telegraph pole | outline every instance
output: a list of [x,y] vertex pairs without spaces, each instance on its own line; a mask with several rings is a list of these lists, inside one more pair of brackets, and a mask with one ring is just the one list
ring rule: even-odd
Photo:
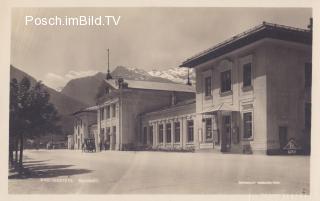
[[108,59],[107,68],[108,66],[106,78],[107,80],[112,79],[112,77],[110,73],[109,66],[109,47],[107,50]]

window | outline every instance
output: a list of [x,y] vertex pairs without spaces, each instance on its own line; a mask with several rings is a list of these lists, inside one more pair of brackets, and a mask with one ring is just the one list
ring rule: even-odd
[[171,123],[167,123],[166,126],[166,141],[167,143],[171,143],[171,133],[172,135],[171,130]]
[[311,87],[312,83],[312,64],[310,63],[305,63],[305,86],[306,88]]
[[163,143],[163,124],[160,124],[158,130],[159,128],[158,132],[159,130],[159,143]]
[[194,125],[193,120],[189,120],[188,122],[187,120],[187,128],[188,134],[187,132],[188,140],[187,138],[188,142],[193,142],[194,140]]
[[100,111],[100,120],[104,120],[104,108],[101,108]]
[[243,87],[248,87],[252,85],[252,70],[251,63],[248,63],[244,65],[243,68]]
[[173,142],[178,143],[180,142],[180,122],[175,122],[174,125],[174,139],[175,141]]
[[221,90],[222,94],[224,92],[231,91],[231,70],[226,70],[228,71],[221,72]]
[[153,126],[149,126],[149,141],[152,145],[153,143]]
[[206,136],[206,141],[208,141],[212,140],[212,120],[211,118],[207,118],[206,120],[205,118],[205,122]]
[[211,96],[212,95],[211,92],[211,77],[206,77],[205,80],[205,94],[206,98],[207,96]]
[[100,137],[102,142],[104,139],[104,134],[105,136],[104,129],[102,127],[100,130]]
[[246,112],[248,113],[244,113],[243,116],[243,123],[244,135],[243,137],[247,139],[252,138],[252,112]]
[[106,118],[109,119],[110,117],[110,106],[109,104],[106,108]]
[[112,107],[112,117],[116,117],[116,104],[113,104]]

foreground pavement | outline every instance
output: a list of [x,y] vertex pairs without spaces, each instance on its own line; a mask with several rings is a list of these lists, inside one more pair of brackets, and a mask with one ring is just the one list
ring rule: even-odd
[[179,153],[157,152],[122,152],[110,151],[94,153],[84,153],[73,150],[26,150],[25,166],[31,171],[27,178],[20,178],[15,175],[9,175],[9,194],[29,193],[44,194],[73,194],[77,193],[96,194],[183,194],[187,193],[198,194],[270,194],[309,194],[309,156],[280,156],[248,155],[213,153]]

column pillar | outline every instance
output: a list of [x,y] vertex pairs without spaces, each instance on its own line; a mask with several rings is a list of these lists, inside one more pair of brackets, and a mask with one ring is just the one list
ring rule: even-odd
[[[149,131],[149,126],[147,123],[146,128],[146,136],[147,140],[146,138],[146,142],[149,146],[150,142]],[[143,129],[144,129],[144,128],[143,127]]]
[[166,120],[163,124],[163,144],[165,148],[166,146],[166,122],[167,124]]
[[183,147],[183,139],[184,141],[183,132],[183,122],[182,117],[180,120],[179,118],[180,126],[180,133],[179,131],[180,139],[180,146]]
[[170,120],[171,126],[171,146],[174,147],[174,134],[175,136],[174,123],[175,123],[174,120]]
[[183,121],[182,119],[183,123],[182,131],[184,132],[182,132],[183,138],[183,147],[186,147],[187,139],[187,118],[185,117],[183,117]]
[[152,124],[153,126],[153,146],[156,147],[158,143],[158,123],[156,122]]

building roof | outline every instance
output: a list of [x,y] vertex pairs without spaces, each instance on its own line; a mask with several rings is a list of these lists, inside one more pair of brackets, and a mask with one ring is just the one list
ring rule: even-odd
[[98,110],[98,106],[92,106],[90,107],[81,109],[73,113],[72,115],[76,115],[80,113],[87,112],[96,112]]
[[[131,80],[124,80],[124,82],[128,84],[128,88],[135,89],[155,90],[169,91],[182,92],[195,92],[195,88],[192,86],[184,84],[172,83],[157,82],[151,81]],[[104,80],[113,87],[118,89],[117,80],[113,79],[111,80]]]
[[211,112],[224,111],[239,111],[230,105],[225,103],[219,103],[221,104],[211,106],[207,108],[200,112],[200,114],[211,113]]
[[311,46],[312,42],[312,32],[306,29],[302,29],[286,26],[264,22],[257,26],[235,36],[214,46],[195,55],[189,58],[182,63],[179,67],[189,67],[191,68],[205,62],[242,47],[262,39],[266,38],[270,38],[288,41],[306,44]]
[[174,109],[180,108],[184,108],[184,107],[189,105],[193,105],[193,106],[195,110],[195,106],[196,100],[194,99],[187,99],[189,100],[185,100],[177,103],[177,104],[166,106],[163,107],[152,111],[144,112],[146,113],[141,113],[142,116],[146,116],[151,115],[156,113],[169,112]]

